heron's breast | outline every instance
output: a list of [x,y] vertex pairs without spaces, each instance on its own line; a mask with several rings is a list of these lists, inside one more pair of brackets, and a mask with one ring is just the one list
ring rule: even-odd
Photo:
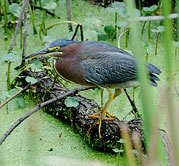
[[55,60],[54,63],[54,67],[57,73],[59,74],[66,79],[75,83],[82,85],[90,86],[93,84],[91,84],[85,80],[85,76],[84,71],[81,65],[80,64],[80,60],[73,58],[61,58],[63,59]]

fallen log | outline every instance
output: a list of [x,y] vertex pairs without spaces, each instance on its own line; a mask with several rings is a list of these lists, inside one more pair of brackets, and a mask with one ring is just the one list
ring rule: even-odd
[[[121,144],[120,140],[122,137],[122,129],[124,125],[127,126],[130,137],[133,143],[132,136],[136,131],[138,134],[142,145],[144,145],[144,137],[142,125],[142,121],[139,117],[130,121],[120,121],[117,117],[112,121],[102,121],[102,125],[101,130],[102,139],[99,139],[98,130],[98,125],[95,126],[90,132],[89,136],[86,138],[86,134],[89,128],[95,123],[96,119],[89,118],[88,115],[95,113],[99,110],[99,107],[95,101],[82,96],[77,93],[69,96],[75,97],[78,101],[78,105],[75,109],[74,107],[70,108],[65,105],[65,100],[68,96],[61,99],[54,103],[52,103],[44,107],[44,111],[48,113],[61,120],[67,121],[73,125],[74,131],[80,134],[90,146],[96,149],[104,151],[113,152],[113,149],[121,149]],[[34,99],[40,103],[43,102],[40,100],[47,101],[60,96],[69,91],[69,90],[58,83],[54,84],[53,88],[51,88],[53,84],[53,79],[48,76],[48,72],[46,71],[33,73],[29,71],[25,71],[25,72],[21,74],[25,77],[20,77],[20,83],[23,88],[27,84],[25,80],[26,76],[34,76],[37,80],[41,80],[39,83],[32,87],[33,91],[33,95]],[[45,77],[47,79],[41,79]]]

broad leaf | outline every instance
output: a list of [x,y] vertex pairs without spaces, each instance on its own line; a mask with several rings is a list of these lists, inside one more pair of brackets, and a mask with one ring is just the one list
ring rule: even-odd
[[32,84],[38,82],[36,81],[38,80],[33,77],[27,76],[25,79],[27,82]]
[[13,3],[9,6],[9,10],[15,17],[19,17],[21,12],[21,5],[20,7],[17,3]]
[[20,109],[23,108],[27,107],[26,106],[26,103],[24,98],[21,96],[19,97],[18,97],[15,99],[16,107]]
[[57,5],[55,2],[50,2],[48,3],[44,6],[42,6],[46,9],[50,10],[51,9],[55,9]]
[[163,26],[158,26],[157,29],[151,29],[151,31],[156,33],[163,32],[165,31],[165,27]]
[[173,43],[174,47],[175,47],[179,48],[179,42],[174,41]]
[[143,44],[143,45],[145,49],[146,49],[147,53],[151,53],[153,48],[152,49],[152,45],[147,43]]
[[31,65],[30,63],[31,69],[33,72],[37,72],[42,71],[42,69],[43,63],[40,61],[34,61]]
[[15,62],[19,60],[19,56],[15,55],[15,53],[14,52],[10,52],[12,53],[4,54],[2,56],[3,61],[10,62]]
[[72,107],[76,108],[79,104],[79,102],[77,98],[75,97],[67,97],[64,102],[64,103],[66,106],[67,107]]
[[45,36],[44,35],[43,40],[45,43],[49,43],[53,41],[54,39],[50,36]]
[[116,149],[111,149],[116,153],[121,153],[125,151],[122,149],[114,148]]
[[149,7],[143,7],[143,11],[150,13],[152,13],[158,8],[157,5],[153,5]]

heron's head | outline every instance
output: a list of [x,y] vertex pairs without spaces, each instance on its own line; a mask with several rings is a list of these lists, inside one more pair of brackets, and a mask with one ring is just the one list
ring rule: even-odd
[[55,46],[53,47],[47,47],[41,50],[31,54],[25,57],[24,59],[26,59],[38,57],[44,56],[45,57],[50,57],[57,58],[63,55],[63,52],[62,52],[60,47],[59,46]]
[[68,45],[78,42],[79,41],[75,41],[64,39],[58,39],[56,40],[55,40],[48,44],[45,48],[41,50],[36,52],[29,55],[24,58],[25,59],[33,58],[42,56],[46,57],[45,56],[57,58],[61,57],[63,54],[62,50],[60,49]]

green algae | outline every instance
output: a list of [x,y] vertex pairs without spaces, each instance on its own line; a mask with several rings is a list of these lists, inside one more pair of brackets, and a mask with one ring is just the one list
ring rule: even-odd
[[[56,119],[42,111],[40,111],[21,124],[7,139],[1,146],[0,151],[0,165],[7,166],[42,165],[54,165],[60,163],[64,165],[79,165],[79,163],[86,165],[98,163],[101,165],[117,165],[117,155],[96,151],[87,145],[82,137],[76,133],[74,133],[70,125]],[[72,1],[72,19],[73,21],[82,23],[84,27],[84,34],[88,40],[97,40],[95,33],[91,39],[89,34],[94,33],[93,29],[98,28],[98,32],[103,32],[104,25],[114,25],[114,15],[110,13],[105,9],[97,6],[93,6],[87,2],[79,0]],[[0,137],[6,132],[13,123],[29,110],[35,106],[33,99],[29,102],[26,98],[27,106],[25,109],[20,109],[16,108],[14,101],[9,103],[9,111],[8,115],[4,107],[0,112]],[[154,64],[162,69],[162,74],[160,77],[161,81],[158,88],[154,88],[152,89],[157,102],[159,97],[159,92],[167,79],[164,63],[164,52],[160,43],[158,50],[158,55],[154,57],[154,50],[149,57],[149,62]],[[122,119],[131,109],[131,107],[124,93],[123,93],[110,105],[110,112],[122,120]],[[27,55],[44,47],[42,46],[38,35],[33,35],[33,27],[30,21],[28,22],[27,51]],[[67,25],[59,25],[48,31],[48,35],[54,39],[59,38],[70,38],[71,35],[68,31]],[[46,27],[59,21],[66,20],[66,16],[65,0],[61,0],[56,10],[56,15],[60,16],[61,20],[47,16],[46,21]],[[0,61],[0,71],[2,71],[0,77],[0,96],[7,90],[6,81],[7,63]],[[12,36],[10,36],[8,41],[1,40],[5,37],[1,27],[0,35],[1,39],[0,50],[0,58],[5,52],[6,54],[10,44]],[[97,90],[90,90],[79,93],[96,101],[100,104],[100,91],[96,89]],[[39,11],[35,11],[34,15],[37,27],[39,30],[39,24],[41,23],[42,15]],[[20,37],[18,34],[16,44],[14,49],[21,57],[22,51],[20,48]],[[137,87],[136,94],[136,104],[139,109],[140,107],[140,89]],[[21,63],[18,63],[13,63],[11,69],[11,78],[15,77],[17,71],[12,69]],[[151,43],[154,49],[155,43],[155,35],[151,33]],[[68,83],[67,87],[71,89],[77,87],[78,85]],[[162,115],[162,127],[165,127],[165,112]],[[147,30],[144,30],[144,42],[149,42],[147,39]],[[119,163],[124,165],[125,161],[125,157],[121,157]],[[107,42],[117,46],[117,41],[111,41]],[[104,99],[107,100],[107,93],[105,90]],[[132,88],[127,91],[132,95]],[[158,23],[150,25],[156,27]],[[127,119],[133,118],[133,116],[129,116]],[[132,47],[129,41],[129,48]],[[2,103],[2,96],[0,99]]]

